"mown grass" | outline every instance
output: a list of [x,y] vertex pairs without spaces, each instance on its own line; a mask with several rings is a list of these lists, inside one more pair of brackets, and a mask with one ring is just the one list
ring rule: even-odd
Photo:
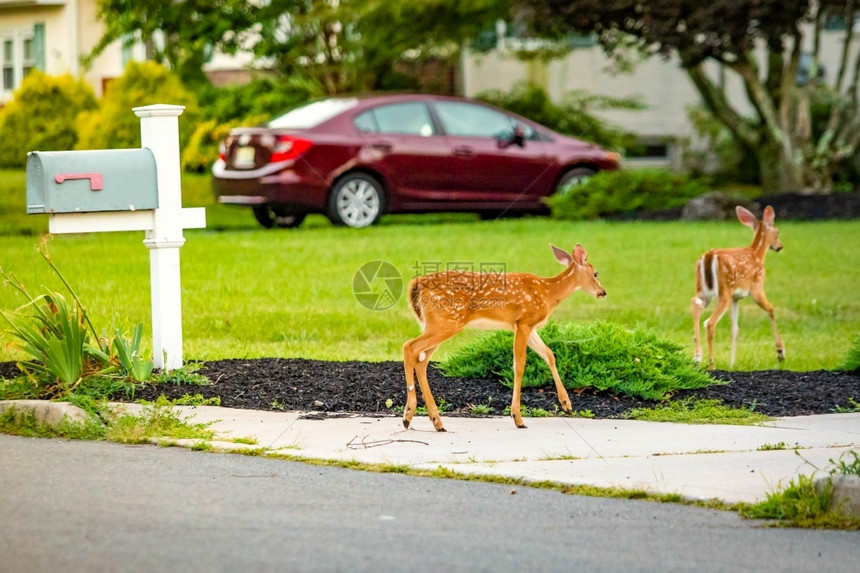
[[[267,231],[257,226],[249,211],[212,204],[208,176],[185,176],[184,205],[207,207],[208,229],[186,231],[187,242],[181,252],[184,346],[186,360],[254,357],[300,357],[321,359],[400,360],[402,343],[420,332],[403,297],[388,311],[370,311],[359,305],[352,293],[353,275],[364,262],[387,260],[407,279],[435,264],[503,262],[507,269],[549,275],[561,270],[550,252],[549,243],[570,248],[578,241],[586,247],[609,295],[602,302],[577,292],[552,315],[560,322],[602,320],[651,331],[692,351],[692,329],[689,308],[694,288],[693,269],[696,258],[710,247],[748,244],[751,232],[737,223],[646,223],[562,222],[541,218],[480,222],[468,215],[389,217],[380,226],[362,230],[335,228],[319,216],[309,218],[299,230]],[[787,350],[787,362],[778,364],[767,317],[750,301],[741,302],[741,329],[736,367],[741,370],[783,367],[795,370],[834,368],[843,362],[860,328],[860,298],[856,294],[860,278],[860,221],[796,223],[778,221],[785,250],[768,258],[768,296],[774,305]],[[113,324],[150,323],[149,252],[142,244],[143,232],[56,236],[50,245],[51,256],[81,297],[97,327],[109,333]],[[0,171],[0,249],[0,266],[17,276],[34,291],[43,286],[63,290],[33,247],[47,227],[46,216],[25,216],[23,173]],[[728,367],[729,327],[727,317],[717,330],[717,367]],[[445,359],[455,349],[476,339],[476,331],[467,331],[441,347],[434,360]],[[9,287],[0,287],[0,309],[13,309],[23,302]],[[9,335],[0,335],[0,361],[23,357],[8,345]],[[144,344],[149,344],[150,326],[145,327]]]

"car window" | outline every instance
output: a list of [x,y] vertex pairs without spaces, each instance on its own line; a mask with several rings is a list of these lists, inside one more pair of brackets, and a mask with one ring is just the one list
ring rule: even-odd
[[379,128],[374,117],[373,111],[372,110],[363,113],[354,118],[353,123],[358,130],[364,133],[374,133],[379,131]]
[[[469,103],[448,101],[438,101],[434,103],[443,127],[447,134],[457,136],[488,137],[497,137],[511,133],[516,122],[510,117],[494,110],[482,106]],[[532,130],[528,130],[527,137]]]
[[383,133],[404,134],[424,136],[430,136],[435,134],[432,118],[426,105],[422,102],[405,102],[380,106],[361,114],[354,119],[354,125],[361,131],[367,133]]
[[355,98],[333,99],[318,100],[292,110],[268,122],[268,127],[278,129],[301,129],[314,127],[340,113],[356,106],[358,102]]

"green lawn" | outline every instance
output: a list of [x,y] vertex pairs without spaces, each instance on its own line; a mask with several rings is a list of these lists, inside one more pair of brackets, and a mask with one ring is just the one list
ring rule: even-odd
[[[390,310],[370,311],[359,305],[352,293],[353,274],[367,261],[390,261],[408,281],[417,266],[426,269],[436,263],[504,263],[508,270],[553,274],[561,270],[547,245],[551,242],[569,249],[578,241],[586,247],[609,295],[601,301],[577,292],[557,309],[555,319],[579,321],[602,319],[633,327],[644,327],[681,344],[692,354],[692,327],[689,309],[694,289],[693,265],[698,256],[710,247],[748,244],[751,232],[737,223],[569,223],[542,218],[481,222],[470,216],[387,217],[379,227],[362,230],[335,228],[320,216],[310,217],[299,230],[267,231],[257,226],[248,210],[213,205],[207,176],[187,176],[183,185],[185,206],[206,206],[209,229],[186,231],[187,243],[181,250],[185,355],[190,360],[253,357],[300,357],[326,359],[400,360],[402,343],[420,332],[403,297]],[[784,367],[795,370],[833,368],[843,360],[860,327],[860,253],[860,222],[778,223],[785,249],[768,257],[767,294],[774,305],[788,354]],[[98,328],[110,329],[114,324],[145,322],[149,333],[149,255],[142,232],[55,236],[50,245],[51,256],[81,296]],[[46,216],[26,216],[23,173],[0,170],[0,265],[35,291],[46,285],[60,291],[59,283],[33,247],[47,228]],[[778,368],[768,318],[751,300],[742,301],[737,369]],[[717,328],[717,367],[728,367],[729,316]],[[11,287],[0,287],[0,309],[11,310],[24,301]],[[444,345],[434,358],[441,358],[480,334],[470,330]],[[7,345],[11,338],[0,335],[0,361],[23,357]]]

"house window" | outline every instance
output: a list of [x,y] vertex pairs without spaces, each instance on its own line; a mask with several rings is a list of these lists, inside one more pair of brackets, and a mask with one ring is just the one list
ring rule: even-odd
[[37,57],[32,28],[26,29],[0,31],[0,44],[2,44],[2,92],[10,93],[19,87],[24,77],[37,67]]

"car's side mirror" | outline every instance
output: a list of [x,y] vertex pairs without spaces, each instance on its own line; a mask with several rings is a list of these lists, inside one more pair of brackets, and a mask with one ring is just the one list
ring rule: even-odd
[[498,139],[498,146],[503,149],[513,145],[517,145],[521,147],[525,147],[525,136],[523,128],[520,126],[515,126],[511,132],[500,136]]

